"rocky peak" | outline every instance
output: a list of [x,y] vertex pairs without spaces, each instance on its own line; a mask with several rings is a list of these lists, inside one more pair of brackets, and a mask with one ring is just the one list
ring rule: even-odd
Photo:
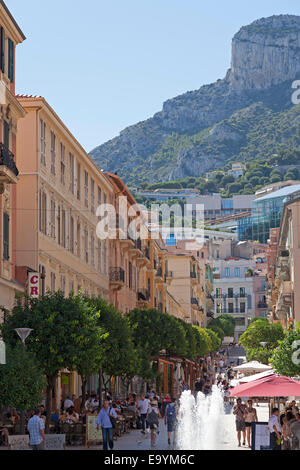
[[300,17],[292,15],[279,15],[257,20],[247,26],[242,27],[234,37],[232,43],[232,57],[231,68],[226,78],[234,89],[238,90],[265,89],[289,80],[294,80],[300,72],[300,63],[299,59],[300,45]]

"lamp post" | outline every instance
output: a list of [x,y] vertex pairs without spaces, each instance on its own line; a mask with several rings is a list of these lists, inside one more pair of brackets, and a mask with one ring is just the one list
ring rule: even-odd
[[[26,339],[30,334],[33,329],[27,328],[16,328],[15,330],[22,342],[22,347],[24,353],[25,350],[25,343]],[[21,410],[20,423],[20,431],[23,436],[25,433],[25,410]]]

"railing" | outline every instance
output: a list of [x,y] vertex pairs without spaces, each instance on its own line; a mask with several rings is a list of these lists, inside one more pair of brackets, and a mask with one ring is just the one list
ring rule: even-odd
[[196,279],[197,275],[197,273],[195,272],[190,272],[190,278]]
[[137,294],[138,296],[138,300],[144,301],[148,301],[150,298],[150,293],[149,291],[145,289],[140,289],[142,290],[139,290]]
[[193,298],[192,296],[191,300],[191,304],[195,305],[199,305],[197,304],[199,303],[197,298]]
[[119,267],[113,267],[111,268],[110,269],[110,273],[109,278],[111,282],[125,282],[125,270]]
[[0,166],[5,166],[11,170],[17,177],[19,173],[14,160],[14,155],[2,142],[0,145]]
[[260,308],[268,308],[268,304],[265,302],[258,302],[257,307]]
[[157,268],[156,275],[158,277],[162,277],[162,268],[160,266]]

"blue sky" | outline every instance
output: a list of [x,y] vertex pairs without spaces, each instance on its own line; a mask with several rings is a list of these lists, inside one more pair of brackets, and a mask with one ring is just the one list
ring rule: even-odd
[[300,14],[300,0],[254,0],[248,2],[237,0],[105,0],[53,0],[46,2],[39,0],[4,0],[28,39],[17,49],[17,92],[42,95],[46,98],[87,151],[117,135],[125,127],[150,117],[162,108],[164,100],[224,77],[230,63],[232,36],[243,26],[259,18],[281,13]]

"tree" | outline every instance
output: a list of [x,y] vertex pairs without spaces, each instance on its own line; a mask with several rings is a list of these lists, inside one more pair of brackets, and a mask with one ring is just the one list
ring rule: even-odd
[[46,376],[47,382],[46,409],[47,407],[46,433],[49,429],[51,408],[51,395],[60,370],[64,369],[75,370],[78,359],[78,351],[81,351],[81,346],[85,336],[90,329],[89,315],[95,316],[95,313],[87,303],[80,300],[76,296],[72,295],[65,297],[63,292],[59,291],[54,293],[49,292],[42,297],[35,299],[25,296],[19,299],[11,314],[7,316],[5,321],[1,328],[4,341],[14,346],[17,341],[14,329],[18,327],[26,327],[34,329],[26,342],[26,349],[34,353],[40,365],[41,372]]
[[[284,339],[285,333],[281,325],[279,324],[274,324],[270,323],[264,319],[259,319],[250,324],[247,329],[240,338],[239,342],[245,349],[247,354],[247,358],[255,359],[267,364],[272,356],[273,352],[279,345],[279,341]],[[266,343],[265,346],[260,345],[262,342]]]
[[211,342],[211,347],[210,351],[212,352],[216,352],[220,349],[222,341],[215,331],[212,330],[208,328],[206,328],[206,331],[210,338]]
[[196,353],[197,357],[203,357],[212,351],[212,344],[211,339],[205,328],[197,327],[199,326],[194,326],[195,330],[197,331],[196,340]]
[[101,358],[98,369],[102,378],[105,389],[113,376],[122,376],[124,381],[128,380],[134,376],[134,365],[138,366],[138,358],[134,346],[131,332],[127,317],[124,317],[120,312],[115,310],[114,306],[108,303],[100,297],[87,298],[86,299],[90,306],[101,313],[98,319],[98,324],[102,331],[106,336],[101,346],[100,351]]
[[209,324],[207,327],[207,329],[212,331],[217,334],[221,342],[221,344],[224,338],[225,334],[222,328],[221,327],[214,324],[213,325]]
[[290,330],[285,338],[280,342],[279,347],[275,350],[271,359],[271,363],[274,370],[279,374],[291,377],[300,375],[300,328],[299,323],[296,329]]
[[[13,349],[9,344],[6,349],[7,364],[0,365],[0,404],[7,407],[13,407],[22,412],[29,409],[33,409],[40,405],[42,397],[42,391],[46,384],[45,379],[41,371],[39,363],[34,355],[22,348],[21,344],[17,344]],[[21,420],[21,434],[25,434],[24,424],[24,420]]]

